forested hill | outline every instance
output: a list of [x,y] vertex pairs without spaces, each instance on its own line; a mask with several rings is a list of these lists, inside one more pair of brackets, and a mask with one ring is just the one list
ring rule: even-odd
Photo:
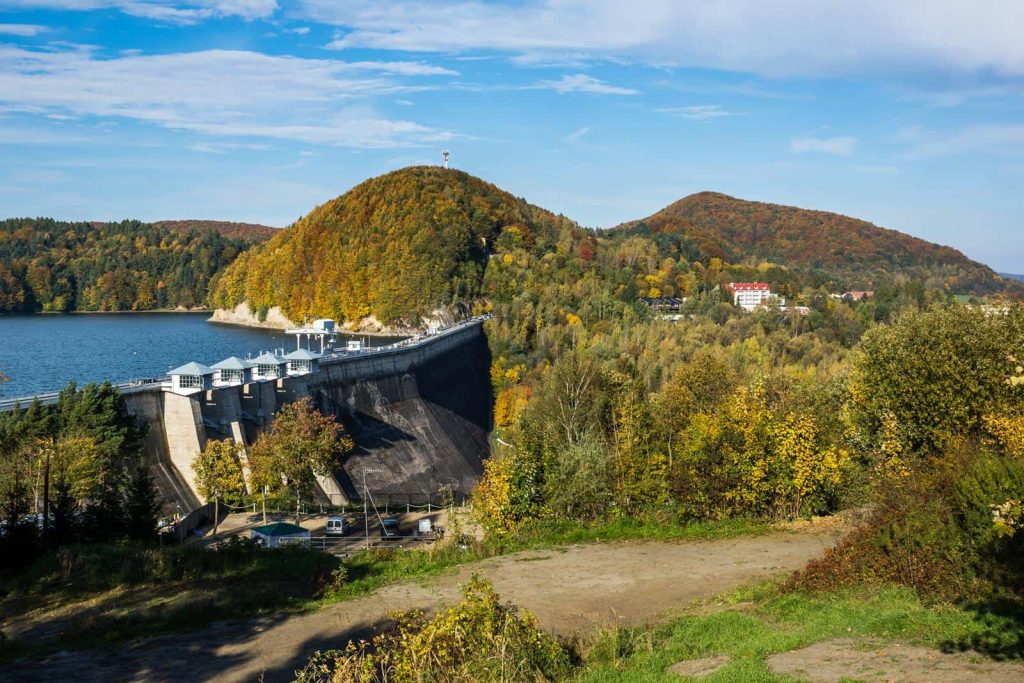
[[903,277],[957,293],[984,294],[1004,291],[1020,294],[1024,288],[999,276],[988,267],[971,260],[957,250],[843,215],[738,199],[720,193],[702,192],[684,198],[646,218],[617,226],[615,232],[680,240],[682,252],[692,261],[717,257],[728,263],[751,261],[775,263],[816,275],[821,283],[841,289],[871,289]]
[[218,229],[162,226],[132,221],[115,223],[65,222],[44,218],[21,218],[0,221],[0,312],[69,311],[120,311],[203,306],[212,277],[250,246],[250,240],[223,236]]
[[152,223],[158,227],[172,229],[181,232],[188,232],[194,230],[212,230],[227,238],[239,240],[249,243],[253,243],[265,241],[277,233],[280,229],[264,225],[240,222],[205,220],[165,220]]
[[312,314],[355,322],[372,315],[385,324],[418,323],[420,317],[445,304],[470,300],[479,295],[490,253],[506,239],[534,246],[552,245],[560,232],[578,230],[571,221],[551,214],[464,172],[436,167],[410,167],[367,180],[343,195],[320,206],[269,241],[245,253],[222,274],[209,301],[214,307],[231,309],[245,300],[253,311],[261,312],[278,305],[291,321]]

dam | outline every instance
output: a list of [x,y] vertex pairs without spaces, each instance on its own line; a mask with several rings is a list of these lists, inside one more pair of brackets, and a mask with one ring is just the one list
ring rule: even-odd
[[[248,447],[271,422],[280,406],[308,396],[322,413],[330,415],[345,426],[355,444],[332,475],[318,478],[318,502],[337,506],[363,502],[364,489],[379,502],[423,504],[430,500],[437,505],[445,495],[463,499],[472,489],[483,470],[492,423],[493,400],[489,376],[490,356],[482,318],[475,318],[385,347],[319,354],[300,349],[284,358],[269,353],[247,362],[232,357],[209,368],[194,362],[170,372],[170,377],[119,385],[130,413],[147,426],[144,448],[146,461],[157,488],[164,515],[183,515],[204,505],[195,485],[192,461],[209,440],[231,439]],[[37,397],[43,405],[56,402],[56,394]],[[18,403],[18,399],[3,400],[0,411]],[[243,447],[242,468],[247,470]]]

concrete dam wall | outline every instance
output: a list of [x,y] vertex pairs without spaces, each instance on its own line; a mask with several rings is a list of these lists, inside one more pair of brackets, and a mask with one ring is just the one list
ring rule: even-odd
[[321,501],[340,504],[362,501],[364,475],[367,490],[376,499],[423,501],[445,489],[460,497],[469,494],[483,470],[492,422],[493,400],[489,377],[490,356],[481,321],[474,321],[403,347],[349,356],[322,359],[319,369],[311,374],[213,389],[185,396],[162,390],[126,392],[129,410],[150,425],[145,447],[150,469],[163,498],[165,512],[188,512],[202,502],[195,490],[191,462],[208,440],[229,438],[249,446],[270,423],[280,405],[309,396],[323,413],[333,415],[348,429],[356,448],[344,458],[334,476],[320,478]]

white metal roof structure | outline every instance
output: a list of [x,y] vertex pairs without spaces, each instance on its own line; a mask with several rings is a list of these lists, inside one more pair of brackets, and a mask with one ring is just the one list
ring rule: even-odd
[[211,375],[215,371],[211,368],[196,362],[189,362],[177,368],[168,371],[168,375],[172,376],[179,375]]

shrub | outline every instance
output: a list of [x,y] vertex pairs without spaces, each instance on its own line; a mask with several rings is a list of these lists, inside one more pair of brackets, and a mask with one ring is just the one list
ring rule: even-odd
[[1024,570],[1018,561],[1024,551],[1024,538],[999,536],[992,522],[992,506],[1024,490],[1024,462],[999,451],[980,448],[975,441],[951,443],[947,454],[882,481],[878,487],[878,503],[869,521],[791,580],[797,586],[829,590],[840,584],[871,583],[898,583],[940,598],[969,599],[1008,593],[1020,598]]
[[396,627],[366,642],[351,643],[344,649],[316,654],[296,676],[301,683],[421,683],[534,682],[555,680],[569,674],[572,666],[569,651],[553,637],[540,629],[535,618],[507,603],[502,603],[490,584],[475,575],[462,590],[464,599],[428,620],[419,611],[393,615]]

